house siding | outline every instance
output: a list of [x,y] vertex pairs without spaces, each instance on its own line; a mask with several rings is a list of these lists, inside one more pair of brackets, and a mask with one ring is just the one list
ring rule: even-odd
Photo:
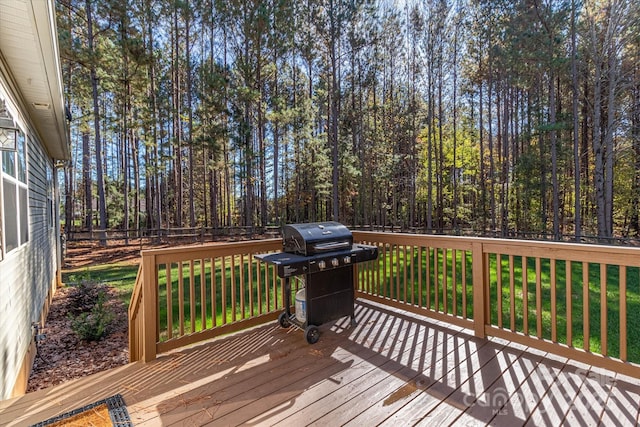
[[53,193],[54,182],[47,180],[47,166],[53,170],[53,165],[39,142],[35,138],[27,136],[27,158],[29,210],[29,239],[26,244],[11,252],[0,263],[0,365],[2,369],[0,375],[0,399],[5,399],[24,390],[25,382],[25,363],[31,366],[27,359],[33,342],[33,333],[32,324],[42,320],[51,290],[55,287],[56,279],[57,260],[55,227],[51,226],[48,215],[48,195]]

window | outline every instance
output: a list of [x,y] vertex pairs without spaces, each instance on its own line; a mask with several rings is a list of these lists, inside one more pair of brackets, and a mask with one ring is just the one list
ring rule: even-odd
[[46,176],[48,185],[47,188],[47,223],[49,228],[53,228],[55,224],[54,198],[53,189],[53,184],[54,180],[53,169],[51,165],[47,162],[46,169]]
[[2,170],[2,177],[1,181],[2,189],[0,193],[1,198],[2,226],[2,258],[6,254],[26,243],[29,237],[28,193],[26,163],[26,142],[24,134],[20,132],[17,139],[17,152],[3,151],[1,156]]

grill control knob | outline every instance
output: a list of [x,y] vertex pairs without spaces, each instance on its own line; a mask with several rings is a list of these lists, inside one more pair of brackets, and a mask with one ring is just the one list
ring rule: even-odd
[[333,258],[331,261],[332,266],[334,267],[338,267],[339,265],[339,260],[337,258]]
[[318,268],[321,269],[321,270],[326,268],[326,262],[324,260],[320,260],[319,262],[318,260]]
[[343,263],[346,264],[350,264],[351,262],[351,257],[349,256],[345,256],[343,259]]

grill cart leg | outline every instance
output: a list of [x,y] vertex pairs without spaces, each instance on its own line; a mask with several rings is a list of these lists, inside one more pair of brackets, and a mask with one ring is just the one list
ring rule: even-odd
[[291,315],[290,306],[291,306],[290,301],[290,293],[291,291],[290,278],[285,276],[284,281],[284,311],[279,315],[278,320],[279,325],[283,328],[288,328],[291,324],[290,319]]
[[289,316],[291,316],[291,312],[290,310],[291,304],[290,297],[291,291],[291,287],[290,278],[286,277],[284,281],[285,292],[284,293],[284,299],[285,313]]

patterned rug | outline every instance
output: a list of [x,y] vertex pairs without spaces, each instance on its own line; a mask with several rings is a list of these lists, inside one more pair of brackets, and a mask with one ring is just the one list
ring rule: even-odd
[[32,427],[36,427],[47,426],[51,427],[64,426],[68,427],[77,426],[133,427],[124,401],[121,395],[117,394],[108,398],[95,402],[85,406],[51,418],[33,425]]

